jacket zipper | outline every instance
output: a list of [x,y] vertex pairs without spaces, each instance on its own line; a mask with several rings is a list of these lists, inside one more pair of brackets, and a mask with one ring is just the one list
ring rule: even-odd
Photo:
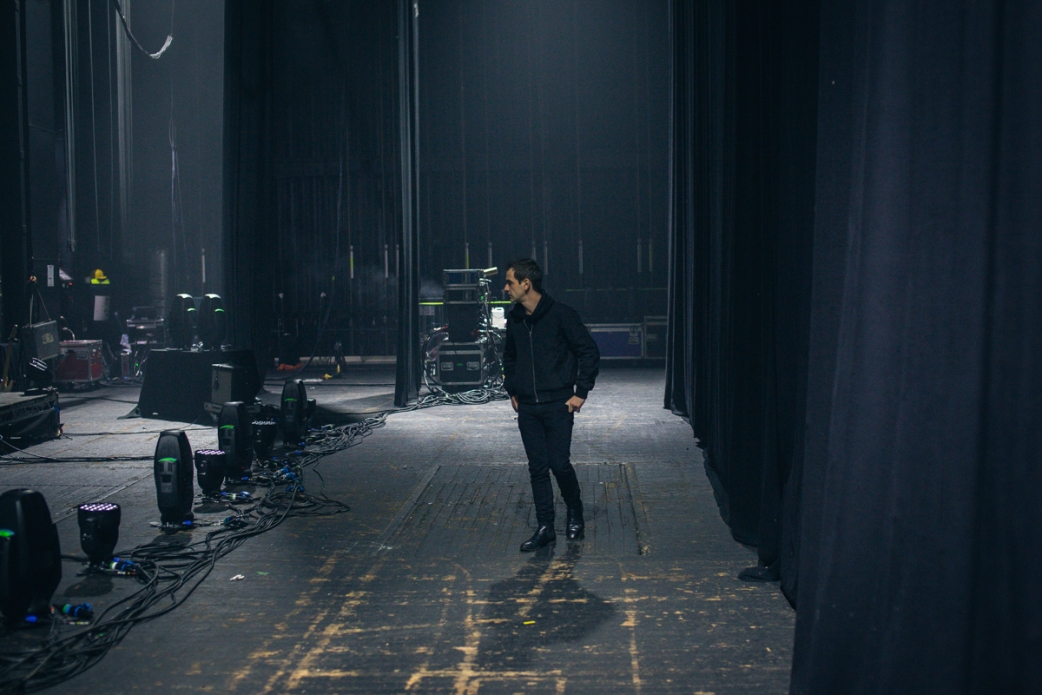
[[536,403],[538,404],[539,402],[538,392],[536,386],[536,373],[534,361],[534,351],[533,330],[534,326],[529,326],[526,322],[526,328],[528,329],[530,340],[529,339],[532,370],[533,376],[533,392],[535,396]]

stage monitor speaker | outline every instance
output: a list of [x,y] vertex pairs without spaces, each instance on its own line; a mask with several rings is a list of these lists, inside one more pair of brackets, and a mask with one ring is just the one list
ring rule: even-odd
[[249,368],[243,365],[223,364],[213,364],[212,369],[212,379],[210,403],[221,404],[233,401],[251,401],[256,393],[250,393],[249,374]]
[[59,536],[41,492],[26,489],[14,489],[0,494],[0,611],[8,622],[13,623],[23,620],[29,615],[48,614],[51,597],[62,579]]
[[180,525],[193,518],[191,510],[194,495],[192,450],[185,432],[180,430],[168,430],[161,433],[154,453],[154,476],[157,494],[157,503],[161,513],[161,521],[165,526]]
[[22,337],[28,357],[46,360],[58,357],[61,351],[57,321],[48,321],[27,326],[22,329]]
[[226,400],[213,400],[213,364],[235,365],[245,369],[243,377],[245,384],[232,400],[252,402],[260,390],[262,382],[254,353],[249,350],[232,350],[197,352],[171,349],[161,350],[153,349],[149,353],[145,368],[145,374],[138,402],[138,412],[143,417],[190,422],[206,416],[204,406],[207,402],[221,404]]
[[218,448],[227,454],[226,467],[226,479],[230,482],[240,482],[250,474],[254,455],[252,429],[252,421],[243,402],[236,401],[223,403],[218,420]]

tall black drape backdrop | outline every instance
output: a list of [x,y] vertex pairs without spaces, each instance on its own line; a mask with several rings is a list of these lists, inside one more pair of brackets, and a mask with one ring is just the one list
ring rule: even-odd
[[[128,26],[144,50],[131,43],[113,2],[58,2],[35,0],[0,4],[0,132],[0,210],[0,267],[3,271],[2,304],[5,328],[27,322],[30,293],[43,316],[62,316],[79,339],[104,339],[118,352],[118,320],[127,318],[134,307],[154,306],[163,311],[171,293],[221,291],[221,180],[223,0],[136,0]],[[95,322],[89,277],[99,268],[111,279],[111,321]],[[48,280],[48,266],[65,271],[74,280],[68,288]],[[169,35],[174,40],[155,60],[144,51],[158,51]],[[37,292],[29,292],[29,277],[38,276]]]
[[1041,571],[1042,521],[1037,511],[1042,479],[1039,454],[1042,437],[1042,359],[1042,276],[1042,73],[1036,69],[1042,56],[1042,8],[1036,3],[859,2],[826,7],[822,17],[821,103],[813,310],[797,623],[792,690],[798,692],[1039,693],[1035,667],[1042,650],[1042,602],[1029,581]]
[[264,242],[273,236],[270,95],[271,89],[272,3],[252,0],[226,0],[225,33],[224,177],[223,244],[224,275],[230,337],[236,346],[256,350],[259,364],[266,364],[274,351],[268,338],[275,326],[269,288],[276,271],[273,254],[265,252]]
[[[393,355],[404,331],[416,335],[415,326],[400,326],[401,308],[414,305],[423,279],[427,296],[440,297],[441,270],[451,267],[501,265],[513,257],[534,255],[549,269],[550,286],[596,321],[638,320],[664,311],[668,68],[665,0],[642,3],[631,0],[475,4],[456,0],[408,4],[318,0],[297,3],[229,1],[227,7],[226,255],[227,295],[239,305],[236,341],[262,351],[330,354],[336,341],[346,354]],[[415,33],[402,45],[397,16],[400,6],[410,12]],[[412,61],[409,78],[419,89],[400,90],[402,60]],[[402,104],[399,94],[411,94],[411,103]]]
[[[199,296],[205,292],[222,292],[222,166],[224,21],[224,3],[211,0],[134,0],[129,24],[135,36],[148,51],[158,51],[169,34],[174,37],[169,49],[156,61],[128,43],[131,85],[123,97],[131,102],[122,119],[132,124],[123,146],[128,150],[126,229],[120,229],[119,165],[119,116],[118,85],[107,85],[105,78],[119,80],[103,59],[107,51],[110,61],[118,62],[117,52],[105,42],[116,43],[121,28],[110,2],[77,3],[81,26],[77,43],[81,51],[93,47],[96,59],[81,55],[79,85],[77,145],[80,154],[76,169],[79,252],[91,265],[81,265],[81,277],[97,266],[114,275],[118,293],[131,292],[134,304],[168,303],[172,296],[184,292]],[[165,258],[165,270],[161,271],[157,251]],[[92,27],[83,26],[90,15]]]
[[398,267],[403,263],[397,9],[394,3],[308,1],[300,3],[228,1],[226,8],[226,155],[225,206],[227,294],[239,309],[231,313],[240,343],[265,352],[332,355],[337,342],[344,354],[385,355],[396,353]]
[[594,322],[636,321],[665,312],[669,68],[666,0],[526,0],[522,2],[473,2],[469,0],[437,0],[420,4],[420,66],[422,115],[421,214],[424,241],[420,262],[427,295],[439,296],[443,268],[500,266],[517,257],[532,256],[544,267],[548,289]]
[[0,208],[6,212],[0,218],[0,276],[4,281],[0,298],[0,336],[6,342],[11,325],[24,325],[28,310],[25,281],[30,272],[31,241],[28,232],[29,203],[28,198],[28,163],[26,159],[26,138],[27,122],[24,65],[25,28],[20,6],[4,7],[0,17]]
[[797,608],[792,693],[965,692],[1039,692],[1030,670],[1042,649],[1042,604],[1029,581],[1039,573],[1042,524],[1036,510],[1042,472],[1037,462],[1042,436],[1042,365],[1037,348],[1042,330],[1042,134],[1042,73],[1038,72],[1042,7],[1021,1],[990,4],[856,0],[850,3],[778,7],[675,0],[671,7],[673,50],[670,325],[666,405],[691,421],[726,520],[738,540],[758,546],[761,565],[779,565],[783,590]]
[[782,524],[783,499],[797,483],[802,441],[807,329],[810,291],[809,274],[813,228],[817,38],[817,3],[809,2],[782,7],[766,2],[735,6],[724,2],[675,2],[671,4],[673,67],[671,242],[666,407],[690,420],[723,516],[737,541],[759,547],[760,563],[769,573],[785,569],[784,587],[790,599],[794,596],[795,524]]

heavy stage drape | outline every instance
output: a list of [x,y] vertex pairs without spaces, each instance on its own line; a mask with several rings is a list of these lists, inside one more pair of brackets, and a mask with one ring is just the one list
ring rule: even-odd
[[225,5],[224,262],[231,337],[236,346],[255,350],[261,364],[270,364],[273,356],[308,359],[308,355],[399,355],[398,403],[416,395],[418,378],[418,158],[416,42],[419,20],[416,0],[376,3],[363,0],[283,2],[275,0],[226,0]]
[[760,564],[772,574],[783,568],[785,593],[792,598],[796,589],[791,524],[782,523],[784,492],[798,483],[802,438],[813,228],[815,136],[817,85],[817,3],[778,8],[765,1],[740,7],[718,1],[672,2],[673,69],[671,242],[666,407],[689,419],[705,455],[705,464],[724,518],[737,541],[759,547]]
[[1042,113],[1042,7],[1028,2],[966,3],[872,1],[779,7],[675,0],[672,6],[674,69],[670,341],[665,405],[690,420],[734,538],[758,546],[761,565],[779,564],[783,590],[798,609],[792,693],[932,693],[1039,692],[1031,670],[1042,652],[1042,600],[1030,581],[1039,574],[1042,413]]

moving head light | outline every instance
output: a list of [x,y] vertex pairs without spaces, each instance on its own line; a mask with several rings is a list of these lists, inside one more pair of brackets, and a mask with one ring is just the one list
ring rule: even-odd
[[170,430],[161,432],[154,455],[154,476],[157,493],[157,502],[161,515],[161,520],[164,526],[180,526],[194,518],[191,510],[194,494],[193,483],[192,452],[186,433],[180,430]]
[[252,422],[253,440],[253,445],[255,453],[258,459],[262,459],[266,458],[270,455],[278,430],[278,426],[276,422],[272,420],[258,420]]
[[205,496],[212,496],[219,492],[224,482],[227,463],[227,455],[224,451],[207,449],[195,451],[195,463],[198,482],[200,488]]
[[14,489],[0,494],[0,610],[7,622],[14,623],[23,620],[29,615],[49,614],[51,598],[61,580],[60,544],[56,527],[52,522],[48,507],[41,493],[27,489]]
[[226,334],[226,314],[221,297],[216,294],[206,294],[201,299],[198,314],[198,330],[199,338],[203,345],[203,349],[215,350],[220,348]]
[[180,349],[190,348],[195,338],[197,310],[195,306],[194,299],[191,295],[182,293],[175,296],[172,301],[166,324],[168,329],[172,347]]
[[240,482],[250,474],[254,455],[251,421],[245,403],[238,401],[223,403],[218,419],[218,447],[227,454],[225,477],[230,482]]
[[295,445],[301,441],[307,433],[310,426],[310,421],[315,409],[315,400],[307,398],[306,388],[302,380],[296,379],[285,383],[281,398],[281,410],[283,434],[283,441],[287,444]]
[[77,518],[80,531],[80,542],[82,550],[88,556],[90,567],[94,568],[112,561],[115,548],[118,541],[118,535],[121,518],[121,507],[117,504],[102,502],[81,504],[77,509]]

